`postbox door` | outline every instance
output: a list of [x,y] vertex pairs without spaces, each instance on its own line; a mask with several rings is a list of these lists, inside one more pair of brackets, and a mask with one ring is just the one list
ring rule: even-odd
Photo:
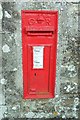
[[55,94],[55,86],[56,68],[56,58],[57,42],[57,38],[58,20],[58,12],[56,11],[31,11],[23,10],[22,13],[22,49],[23,55],[22,53],[23,60],[22,58],[23,66],[23,81],[24,87],[23,85],[24,91],[23,89],[24,99],[29,98],[53,98]]
[[34,95],[32,94],[37,95],[45,95],[47,94],[48,96],[49,92],[49,76],[50,68],[49,70],[50,66],[50,51],[51,47],[49,46],[44,45],[46,46],[39,45],[39,46],[34,45],[30,46],[32,45],[28,46],[28,92],[31,96],[31,94]]

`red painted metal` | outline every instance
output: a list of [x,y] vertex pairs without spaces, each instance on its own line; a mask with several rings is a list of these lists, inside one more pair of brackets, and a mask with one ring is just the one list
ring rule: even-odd
[[[47,11],[39,10],[41,11],[31,10],[22,10],[22,55],[23,73],[23,97],[24,99],[31,98],[53,98],[55,95],[55,88],[56,70],[56,57],[57,45],[58,27],[58,11]],[[34,54],[36,53],[32,52],[35,50],[34,47],[38,47],[39,48],[43,51],[43,55],[38,58],[41,59],[40,57],[43,57],[43,63],[42,67],[40,68],[33,67],[35,63],[34,64],[34,58],[36,59],[38,59],[34,57]],[[37,63],[35,64],[39,65],[39,63]],[[41,54],[42,54],[42,53],[38,53]],[[39,50],[38,52],[40,52]]]

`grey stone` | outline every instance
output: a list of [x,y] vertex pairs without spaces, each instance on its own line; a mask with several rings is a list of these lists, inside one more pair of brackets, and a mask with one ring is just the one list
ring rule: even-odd
[[11,16],[6,10],[5,12],[5,17],[10,18],[11,18]]
[[12,33],[16,31],[16,29],[17,29],[13,20],[13,19],[8,18],[4,18],[3,23],[2,21],[2,26],[3,30],[4,30],[8,31]]
[[6,107],[4,106],[0,106],[0,118],[1,120],[4,116],[3,115],[6,110]]
[[35,114],[33,112],[29,112],[25,114],[26,116],[26,118],[33,118]]
[[6,43],[2,48],[3,52],[8,53],[6,52],[10,52],[10,49],[8,45]]
[[[4,78],[1,83],[2,83],[2,90],[5,95],[5,99],[7,110],[4,112],[1,111],[1,116],[12,118],[28,117],[29,118],[52,118],[56,117],[69,118],[78,118],[78,108],[79,104],[78,87],[78,77],[79,55],[78,57],[79,52],[78,45],[79,47],[78,32],[78,3],[74,3],[60,2],[54,2],[51,0],[47,2],[35,2],[37,1],[31,2],[29,1],[25,2],[3,2],[0,7],[1,12],[2,26],[3,33],[2,36],[3,41],[1,42],[2,44],[2,48],[1,48],[3,56],[2,55],[3,78]],[[56,94],[55,98],[49,99],[33,99],[35,100],[30,99],[24,100],[22,96],[23,96],[23,83],[22,62],[22,48],[21,27],[21,10],[23,10],[24,9],[28,9],[36,10],[34,9],[40,10],[44,9],[45,10],[53,10],[57,9],[59,13],[59,26],[58,35],[57,56],[57,61],[56,82]]]
[[0,2],[0,18],[1,20],[3,16],[2,7],[1,3]]

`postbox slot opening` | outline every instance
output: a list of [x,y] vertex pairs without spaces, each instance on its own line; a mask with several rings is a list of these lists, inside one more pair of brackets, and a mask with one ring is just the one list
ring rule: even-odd
[[52,36],[54,32],[52,31],[27,31],[27,35],[30,36],[47,36],[45,35],[49,36]]

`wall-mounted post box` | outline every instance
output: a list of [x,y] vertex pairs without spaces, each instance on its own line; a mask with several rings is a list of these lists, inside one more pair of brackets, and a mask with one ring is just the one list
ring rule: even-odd
[[29,98],[53,98],[55,94],[55,86],[56,68],[56,59],[57,41],[58,21],[58,12],[56,11],[37,11],[33,10],[27,11],[29,10],[22,10],[22,52],[23,70],[23,89],[24,99]]

